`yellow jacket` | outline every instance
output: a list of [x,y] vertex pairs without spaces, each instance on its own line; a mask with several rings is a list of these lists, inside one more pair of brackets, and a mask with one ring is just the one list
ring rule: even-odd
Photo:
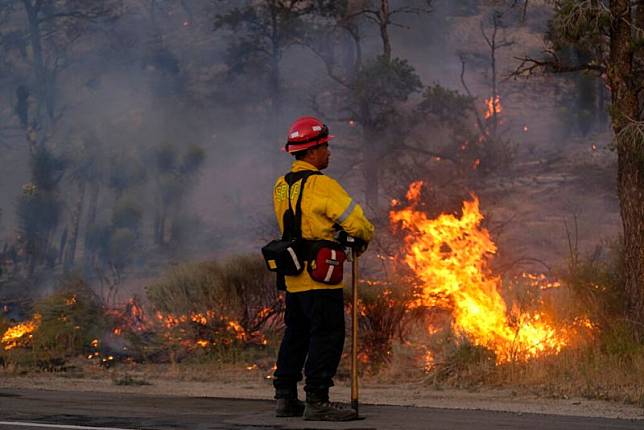
[[[302,215],[301,220],[302,238],[310,240],[333,240],[335,231],[333,226],[336,222],[350,235],[368,241],[372,239],[375,227],[367,220],[362,209],[347,193],[337,181],[325,175],[312,175],[306,180],[301,206]],[[287,292],[298,292],[316,289],[330,289],[343,288],[343,284],[335,285],[329,285],[314,281],[306,269],[298,276],[285,276]],[[281,232],[283,232],[283,216],[288,207],[288,185],[283,176],[276,181],[273,194],[275,215]],[[297,159],[292,165],[291,171],[318,170],[311,164]],[[291,189],[291,204],[294,211],[298,199],[301,182],[297,181]]]

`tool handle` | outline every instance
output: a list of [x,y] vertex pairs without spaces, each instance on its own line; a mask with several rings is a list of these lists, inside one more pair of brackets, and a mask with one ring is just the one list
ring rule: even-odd
[[358,414],[358,370],[357,366],[358,342],[358,292],[359,266],[358,257],[354,251],[352,261],[352,336],[351,359],[351,406]]

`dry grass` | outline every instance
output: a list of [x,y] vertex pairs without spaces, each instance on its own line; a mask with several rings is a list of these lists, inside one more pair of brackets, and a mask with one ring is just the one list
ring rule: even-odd
[[557,356],[536,360],[526,364],[502,366],[498,368],[496,380],[505,385],[515,385],[544,396],[559,398],[578,396],[591,399],[617,401],[644,407],[644,346],[630,354],[626,355],[608,353],[595,346],[588,349],[565,351]]

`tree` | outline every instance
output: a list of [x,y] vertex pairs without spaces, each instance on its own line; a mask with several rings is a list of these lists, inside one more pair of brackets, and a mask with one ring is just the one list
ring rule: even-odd
[[[392,19],[399,14],[409,14],[428,13],[432,1],[416,2],[426,6],[420,7],[406,5],[392,9],[388,0],[359,2],[329,12],[327,16],[334,16],[335,23],[327,32],[346,32],[354,42],[355,52],[353,64],[344,64],[337,62],[335,50],[331,49],[322,50],[309,41],[308,46],[324,61],[329,75],[339,86],[340,98],[344,99],[345,106],[340,106],[341,118],[347,118],[362,129],[361,143],[363,156],[362,167],[365,182],[366,200],[368,206],[377,211],[379,196],[379,166],[383,158],[391,149],[391,142],[401,142],[405,137],[404,127],[395,127],[401,125],[399,105],[422,88],[422,83],[415,70],[406,60],[393,57],[389,29],[393,25],[399,25]],[[362,20],[377,24],[383,52],[370,60],[363,61],[362,57],[360,24]],[[314,107],[319,110],[318,99],[313,99]]]
[[[77,189],[77,193],[68,193],[75,197],[70,215],[69,232],[63,262],[66,270],[73,266],[75,262],[78,241],[80,233],[84,205],[88,186],[90,190],[90,202],[87,214],[86,225],[93,225],[96,217],[98,193],[103,176],[104,162],[100,159],[105,157],[102,143],[94,133],[85,133],[73,142],[68,142],[69,150],[66,159],[68,167],[68,179]],[[85,256],[89,257],[90,253],[86,251]]]
[[422,84],[413,67],[405,60],[397,58],[389,59],[384,55],[364,64],[350,85],[350,115],[362,126],[363,132],[362,144],[363,148],[363,169],[366,186],[366,200],[368,205],[374,209],[378,209],[379,189],[379,167],[381,160],[391,149],[391,145],[395,145],[404,140],[406,135],[404,127],[395,127],[402,124],[397,106],[408,99],[410,95],[422,89]]
[[225,57],[230,73],[237,75],[251,73],[255,76],[265,76],[270,103],[271,121],[278,119],[282,109],[282,89],[281,64],[285,51],[290,47],[303,40],[307,28],[302,18],[309,14],[325,1],[319,2],[308,0],[264,0],[255,2],[248,2],[216,17],[214,25],[216,30],[229,29],[234,32],[234,38],[230,41]]
[[[32,254],[29,265],[31,274],[38,263],[44,262],[44,253],[50,254],[51,240],[62,218],[60,194],[56,188],[69,167],[73,177],[84,168],[73,165],[74,159],[65,160],[51,148],[64,146],[65,142],[50,143],[58,130],[56,126],[63,112],[57,92],[57,83],[63,70],[75,61],[70,50],[82,36],[93,30],[92,25],[115,18],[121,0],[102,0],[91,2],[84,2],[76,0],[4,0],[0,6],[0,18],[8,24],[0,29],[0,47],[4,61],[16,71],[23,70],[27,72],[18,78],[15,92],[16,100],[13,110],[18,126],[29,144],[31,163],[32,182],[28,188],[33,190],[20,196],[17,210],[22,230]],[[78,200],[73,204],[71,230],[65,229],[62,234],[58,254],[68,264],[74,261],[81,211],[85,193],[85,184],[72,178],[78,186]]]
[[189,145],[182,154],[173,146],[169,144],[163,144],[154,151],[156,172],[155,178],[155,195],[156,209],[154,221],[154,240],[157,245],[164,246],[175,242],[178,238],[173,236],[173,232],[177,231],[173,223],[181,213],[182,203],[189,189],[193,186],[203,164],[206,155],[202,148],[196,145]]
[[[547,73],[586,72],[596,73],[604,78],[611,92],[610,112],[611,122],[615,137],[613,143],[618,159],[618,192],[623,229],[624,265],[624,289],[626,300],[626,318],[633,324],[635,336],[644,340],[644,111],[642,107],[644,82],[644,2],[624,0],[558,0],[553,2],[555,14],[551,24],[551,39],[544,58],[538,59],[524,57],[514,75],[529,75],[540,70]],[[579,48],[590,55],[586,62],[564,62],[558,52],[567,47]]]
[[28,274],[33,274],[36,266],[41,263],[51,259],[51,244],[52,236],[58,225],[60,217],[61,203],[57,191],[57,187],[64,174],[64,163],[61,158],[57,156],[43,146],[37,148],[31,157],[32,182],[24,186],[22,195],[19,197],[17,207],[18,227],[27,251]]
[[[4,10],[17,14],[23,12],[26,25],[23,31],[23,41],[20,49],[23,54],[22,59],[32,68],[33,74],[32,86],[37,103],[33,120],[37,128],[41,127],[44,119],[42,115],[43,111],[48,122],[54,122],[57,116],[56,101],[56,81],[60,72],[69,64],[68,50],[89,28],[89,24],[114,18],[119,0],[103,0],[88,2],[73,0],[54,1],[50,0],[5,0]],[[2,48],[10,50],[17,47],[16,38],[12,36]],[[27,113],[23,108],[18,113],[22,124],[27,122]],[[22,19],[14,16],[14,20]],[[30,89],[26,86],[23,91]]]
[[[500,129],[499,114],[501,110],[501,92],[499,88],[499,74],[497,62],[498,51],[513,45],[514,41],[506,39],[505,32],[505,26],[503,20],[506,10],[493,9],[488,17],[480,21],[480,33],[489,50],[489,81],[488,85],[490,89],[489,97],[485,97],[486,112],[482,118],[476,106],[472,106],[478,128],[479,136],[475,139],[464,140],[464,145],[471,154],[477,153],[474,169],[479,170],[484,173],[491,173],[509,165],[514,155],[514,149],[510,142],[503,138],[503,133]],[[476,100],[465,81],[465,54],[461,54],[461,83],[466,93],[474,103]],[[485,21],[489,21],[490,28],[486,28]]]

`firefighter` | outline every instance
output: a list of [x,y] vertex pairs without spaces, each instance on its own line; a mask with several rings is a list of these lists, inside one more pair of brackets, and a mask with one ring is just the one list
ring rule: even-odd
[[[314,280],[308,270],[304,270],[298,276],[283,276],[286,292],[285,333],[279,350],[274,378],[275,396],[277,400],[276,413],[277,417],[304,416],[304,420],[341,421],[357,419],[356,411],[329,403],[329,390],[341,358],[345,334],[343,284],[332,285]],[[336,180],[318,172],[328,167],[330,154],[328,143],[333,137],[324,123],[313,117],[301,117],[294,122],[289,130],[285,150],[295,157],[290,172],[312,171],[316,173],[308,177],[302,191],[297,187],[302,181],[295,183],[289,188],[284,176],[277,179],[274,189],[274,210],[280,229],[284,232],[284,214],[289,208],[289,196],[293,208],[301,191],[301,236],[306,241],[334,240],[339,229],[356,239],[360,244],[357,253],[363,252],[374,233],[374,227],[366,218],[361,207],[349,195]],[[297,394],[297,382],[301,380],[304,368],[306,403],[299,401]],[[305,259],[304,265],[313,264]]]

